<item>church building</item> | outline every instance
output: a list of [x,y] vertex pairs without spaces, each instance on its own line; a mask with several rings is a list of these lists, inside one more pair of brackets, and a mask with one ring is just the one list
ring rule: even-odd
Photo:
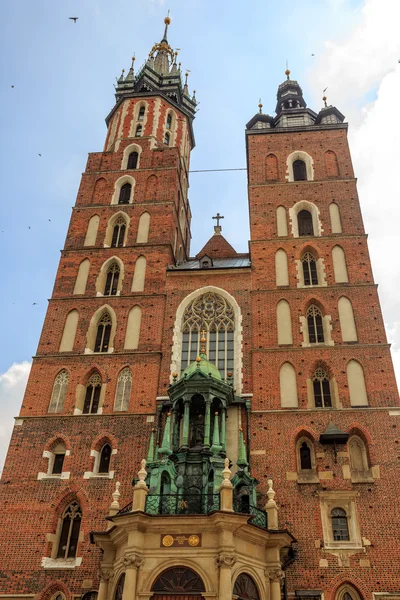
[[372,272],[347,137],[348,127],[341,112],[326,101],[318,113],[307,107],[301,87],[288,70],[278,89],[275,115],[264,114],[261,106],[245,127],[250,225],[249,253],[238,253],[223,235],[223,216],[216,212],[214,233],[196,256],[191,255],[191,210],[188,198],[190,155],[195,143],[193,128],[197,102],[168,39],[169,16],[162,37],[139,70],[133,66],[118,78],[115,104],[106,119],[107,131],[104,150],[90,154],[82,178],[20,413],[16,420],[0,486],[1,532],[0,600],[400,600],[400,403],[377,292]]

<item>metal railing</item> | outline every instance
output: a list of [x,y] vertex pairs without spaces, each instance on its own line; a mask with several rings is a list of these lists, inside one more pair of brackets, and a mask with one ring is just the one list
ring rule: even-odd
[[249,523],[256,525],[267,530],[268,526],[268,516],[266,512],[260,509],[245,502],[241,499],[234,499],[233,506],[235,512],[243,514],[248,514],[252,516],[249,519]]
[[156,495],[152,494],[147,496],[146,501],[146,507],[145,512],[149,514],[177,515],[206,514],[219,510],[220,506],[220,499],[219,494],[172,494]]

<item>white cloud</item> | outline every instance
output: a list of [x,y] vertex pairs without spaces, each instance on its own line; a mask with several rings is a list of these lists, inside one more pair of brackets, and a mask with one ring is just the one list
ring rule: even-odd
[[398,169],[398,150],[400,135],[400,124],[397,118],[397,105],[400,94],[400,49],[398,39],[398,24],[400,20],[400,3],[396,0],[364,0],[359,16],[359,20],[342,41],[332,40],[326,41],[324,51],[310,76],[314,88],[322,89],[328,85],[328,100],[346,115],[349,125],[350,144],[366,231],[369,235],[369,245],[375,280],[379,285],[381,302],[389,341],[393,343],[393,359],[397,377],[400,383],[400,325],[399,321],[400,295],[400,270],[397,258],[399,251],[400,189],[396,180]]
[[15,363],[4,373],[0,375],[0,413],[1,417],[0,422],[0,472],[2,470],[8,447],[14,423],[14,418],[19,412],[31,366],[30,362],[25,361],[21,363]]

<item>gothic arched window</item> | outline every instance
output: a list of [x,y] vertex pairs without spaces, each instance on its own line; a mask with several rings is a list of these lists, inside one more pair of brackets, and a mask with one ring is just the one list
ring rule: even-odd
[[111,446],[109,444],[105,444],[101,450],[98,471],[99,474],[105,474],[109,473],[110,463],[111,456],[112,452]]
[[233,594],[235,596],[240,600],[259,600],[259,595],[257,587],[252,577],[246,573],[241,573],[237,578],[234,585]]
[[307,210],[302,210],[297,214],[298,224],[298,230],[299,236],[314,236],[314,231],[312,217],[311,213]]
[[300,458],[300,468],[303,469],[311,469],[312,467],[311,456],[311,451],[309,445],[304,441],[301,445],[299,450]]
[[105,312],[98,323],[95,343],[94,352],[108,352],[109,346],[109,341],[111,333],[112,322],[111,317],[108,312]]
[[331,407],[332,403],[329,378],[326,372],[322,367],[318,367],[315,371],[314,375],[312,379],[313,383],[314,401],[315,407]]
[[170,142],[170,135],[167,131],[164,136],[164,144],[168,146],[169,146]]
[[316,259],[310,252],[306,252],[301,259],[302,261],[304,280],[304,285],[308,286],[309,285],[318,285],[318,280]]
[[54,382],[50,404],[48,410],[49,413],[57,413],[62,412],[66,395],[69,378],[69,373],[65,370],[60,371],[56,377]]
[[123,217],[117,219],[114,225],[112,239],[111,243],[111,247],[122,247],[124,243],[126,228],[126,223]]
[[350,540],[347,515],[345,510],[341,508],[334,508],[331,512],[331,516],[333,537],[334,541],[348,541]]
[[131,152],[128,158],[127,169],[137,169],[138,159],[139,156],[137,151]]
[[166,128],[169,130],[171,129],[172,125],[172,115],[170,112],[167,116],[166,124]]
[[114,597],[114,600],[122,600],[124,588],[125,578],[125,573],[123,573],[119,578]]
[[138,121],[142,121],[144,120],[145,112],[145,106],[141,106],[138,115]]
[[62,524],[58,547],[57,558],[67,559],[70,558],[75,558],[77,550],[82,514],[81,509],[78,502],[74,501],[64,511],[62,518]]
[[138,124],[140,125],[137,125],[135,133],[135,137],[141,137],[142,135],[142,125]]
[[196,298],[187,306],[183,316],[182,336],[181,372],[200,354],[200,347],[201,331],[206,331],[206,352],[208,360],[218,368],[223,379],[227,379],[228,373],[232,373],[234,368],[234,340],[235,320],[233,308],[223,297],[213,292],[207,292]]
[[119,375],[117,385],[116,395],[114,405],[114,411],[124,411],[128,410],[131,391],[132,383],[132,375],[130,369],[127,367],[122,370]]
[[310,344],[315,343],[324,343],[324,338],[323,319],[321,311],[317,306],[311,305],[308,309],[306,314],[308,331],[308,338]]
[[302,160],[298,159],[293,162],[293,173],[294,181],[306,181],[307,179],[307,171],[305,162]]
[[126,183],[121,187],[119,195],[118,204],[129,204],[131,193],[131,191],[132,187],[130,183]]
[[118,288],[118,284],[120,273],[120,269],[117,263],[112,263],[109,267],[107,271],[106,281],[104,291],[104,295],[107,296],[117,295]]
[[102,383],[100,375],[98,373],[94,373],[90,378],[87,384],[83,410],[83,414],[95,414],[98,412],[98,408],[100,399],[101,387]]

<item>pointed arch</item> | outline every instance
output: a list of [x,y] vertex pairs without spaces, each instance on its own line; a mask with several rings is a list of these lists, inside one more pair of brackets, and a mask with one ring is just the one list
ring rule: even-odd
[[56,558],[68,559],[69,558],[76,558],[82,517],[82,511],[79,503],[75,500],[66,507],[61,518],[61,530],[59,535],[57,553]]
[[[140,161],[142,150],[141,146],[135,143],[131,143],[124,149],[121,166],[121,170],[127,170],[131,168],[138,169],[140,168]],[[135,167],[129,166],[130,158],[134,152],[137,156],[136,161]],[[131,161],[132,163],[132,158]]]
[[233,591],[233,595],[239,599],[237,600],[260,600],[260,596],[258,588],[254,580],[248,573],[243,572],[238,575],[234,584]]
[[55,376],[52,392],[51,398],[48,410],[49,413],[60,413],[63,411],[65,399],[67,391],[69,380],[69,372],[65,369],[63,369]]
[[266,160],[266,180],[269,181],[276,181],[279,179],[278,164],[278,160],[275,154],[271,153],[267,155]]
[[330,219],[331,223],[331,230],[333,234],[340,233],[342,233],[342,227],[339,207],[336,202],[332,202],[329,206]]
[[293,345],[292,327],[291,312],[289,303],[283,299],[278,302],[276,312],[277,310],[277,327],[278,345]]
[[80,264],[78,269],[78,273],[76,278],[73,293],[74,295],[85,294],[87,282],[90,266],[90,260],[86,258]]
[[209,293],[221,298],[222,313],[224,314],[227,306],[231,312],[232,310],[231,319],[233,323],[232,339],[226,341],[227,347],[233,350],[233,366],[232,370],[236,388],[239,394],[242,387],[242,316],[240,308],[236,300],[233,296],[223,289],[215,286],[206,286],[196,290],[183,299],[176,312],[176,317],[174,326],[171,367],[171,383],[173,380],[172,374],[175,372],[179,373],[182,371],[183,361],[182,353],[183,343],[184,316],[187,309],[196,299]]
[[138,227],[137,234],[136,243],[147,243],[148,241],[150,222],[150,213],[146,212],[142,213],[140,217]]
[[96,214],[89,219],[86,235],[84,242],[84,246],[95,246],[97,237],[98,228],[100,220],[100,216]]
[[284,206],[278,206],[276,211],[277,231],[277,236],[280,237],[287,237],[288,235],[288,230],[286,210]]
[[350,406],[366,406],[369,404],[363,367],[361,365],[357,360],[352,359],[348,363],[346,369],[349,389],[350,401]]
[[97,296],[111,296],[115,295],[118,296],[121,294],[124,276],[124,264],[120,258],[116,256],[112,256],[103,263],[96,281],[96,290]]
[[92,203],[95,204],[102,204],[104,199],[107,185],[106,179],[104,178],[100,178],[96,180],[93,190],[92,199]]
[[339,319],[341,331],[342,339],[343,342],[356,342],[358,341],[353,309],[351,301],[347,297],[343,296],[339,298],[338,305]]
[[142,312],[142,310],[139,305],[135,305],[130,311],[128,317],[125,339],[124,348],[130,350],[135,350],[139,347]]
[[79,313],[77,309],[72,309],[67,315],[63,331],[62,338],[60,343],[59,352],[68,352],[73,351],[75,339],[79,318]]
[[117,211],[109,220],[107,226],[104,242],[104,247],[123,247],[126,243],[127,234],[129,226],[130,220],[129,216],[123,211]]
[[337,245],[332,248],[332,258],[333,262],[334,274],[335,283],[346,283],[349,281],[348,276],[345,255],[343,248]]
[[345,583],[341,585],[337,591],[335,596],[335,600],[363,600],[363,598],[355,587],[349,583]]
[[[112,205],[119,204],[132,204],[134,195],[134,191],[136,182],[132,176],[128,175],[124,175],[117,179],[114,185],[114,191],[111,202]],[[129,193],[124,191],[121,196],[121,191],[123,187],[129,185]],[[128,190],[127,186],[124,190]]]
[[[116,315],[112,307],[107,304],[98,309],[91,318],[86,338],[86,343],[85,354],[91,353],[95,352],[96,343],[103,342],[104,347],[104,335],[100,340],[99,327],[100,323],[103,319],[105,323],[101,323],[105,331],[108,324],[110,325],[109,334],[107,332],[107,348],[103,348],[103,352],[111,353],[115,350],[113,346],[116,330],[116,323],[117,325]],[[103,332],[105,335],[106,331]]]
[[147,178],[145,190],[145,199],[148,200],[157,200],[158,185],[159,185],[158,177],[156,175],[152,174]]
[[278,286],[289,286],[288,260],[286,252],[281,248],[276,251],[275,256],[275,262],[276,284]]
[[[301,200],[295,204],[292,208],[289,209],[289,215],[293,237],[297,238],[304,235],[321,236],[323,229],[320,220],[320,215],[319,210],[315,204],[306,200]],[[306,217],[308,216],[304,213],[308,213],[311,215],[311,219]],[[300,224],[299,221],[299,215],[300,217]]]
[[333,150],[329,150],[325,152],[324,156],[326,176],[329,178],[339,177],[339,170],[337,158],[336,154]]
[[298,399],[297,388],[296,373],[294,368],[292,364],[286,361],[281,367],[279,376],[280,382],[280,390],[281,408],[298,408]]
[[145,283],[146,267],[146,260],[145,256],[141,255],[137,259],[135,263],[135,267],[131,290],[133,292],[140,292],[144,290]]
[[129,407],[130,398],[132,385],[132,375],[131,371],[129,367],[124,367],[120,372],[118,376],[117,383],[115,398],[114,403],[114,411],[127,411]]
[[296,170],[295,164],[298,160],[304,163],[304,167],[301,167],[302,171],[301,170],[302,175],[306,180],[310,181],[314,180],[314,165],[312,157],[307,153],[303,151],[295,151],[290,154],[287,159],[287,172],[286,177],[287,181],[291,182],[298,181],[295,176],[299,174]]

